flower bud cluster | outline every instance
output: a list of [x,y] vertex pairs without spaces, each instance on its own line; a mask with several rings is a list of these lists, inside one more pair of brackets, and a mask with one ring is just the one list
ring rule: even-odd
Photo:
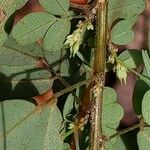
[[90,20],[85,20],[87,21],[79,21],[78,25],[77,23],[77,28],[71,35],[67,36],[66,40],[65,45],[68,45],[70,47],[70,51],[71,55],[72,56],[74,57],[77,52],[78,51],[80,46],[82,43],[84,35],[86,30],[93,30],[94,28]]

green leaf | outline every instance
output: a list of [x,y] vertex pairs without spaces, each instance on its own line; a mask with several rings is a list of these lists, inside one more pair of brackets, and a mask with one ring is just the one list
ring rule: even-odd
[[[36,65],[37,61],[33,56],[33,58],[28,56],[26,52],[26,54],[21,53],[22,51],[18,49],[10,48],[12,47],[7,47],[7,45],[6,45],[2,47],[1,46],[0,54],[2,58],[3,59],[0,59],[1,68],[3,66],[12,67],[16,66],[18,67],[22,67],[26,66],[27,68],[31,67],[29,68],[34,68]],[[29,61],[26,61],[27,60]]]
[[39,0],[39,1],[44,8],[50,13],[56,15],[61,15],[59,16],[68,15],[69,4],[69,0]]
[[4,42],[5,42],[7,37],[7,33],[6,33],[4,28],[5,24],[5,23],[7,20],[16,10],[21,8],[28,0],[16,0],[18,1],[14,0],[9,1],[11,0],[0,0],[0,46],[2,46]]
[[128,19],[138,15],[143,12],[146,6],[145,0],[120,0],[122,1],[118,0],[109,0],[108,6],[109,10],[109,15],[108,20],[109,18],[109,24],[111,25],[113,21],[114,21],[119,18],[123,18],[127,20]]
[[136,68],[143,63],[142,55],[141,51],[135,50],[126,50],[122,52],[118,57],[121,61],[123,61],[124,64],[128,66],[128,67],[132,69]]
[[139,78],[139,79],[136,83],[133,94],[133,104],[134,110],[136,114],[141,115],[142,113],[142,104],[144,95],[150,88],[150,84],[148,74],[146,68],[145,66],[140,77]]
[[122,140],[120,136],[119,135],[116,139],[115,143],[111,146],[113,146],[113,150],[119,149],[120,150],[126,150],[126,147],[124,142],[123,139]]
[[111,140],[110,142],[106,143],[106,148],[109,150],[117,150],[115,149],[123,150],[127,150],[127,149],[123,141],[120,136],[118,136],[114,139],[116,140]]
[[0,35],[0,46],[2,46],[4,42],[5,42],[7,38],[7,34],[4,30],[2,26],[2,28],[0,27],[1,32]]
[[66,50],[62,50],[57,52],[53,52],[44,50],[44,55],[46,58],[46,59],[50,65],[53,69],[53,70],[57,72],[58,70],[62,76],[70,76],[69,67],[69,56],[66,52]]
[[117,103],[117,96],[114,90],[114,89],[107,87],[104,89],[104,93],[103,95],[104,99],[103,110],[103,131],[106,136],[110,136],[110,135],[115,133],[120,121],[123,116],[123,110],[121,106]]
[[43,57],[43,50],[39,45],[38,43],[34,43],[23,46],[18,44],[17,42],[16,44],[16,40],[11,36],[13,35],[10,34],[7,39],[5,43],[4,42],[4,47],[11,49],[13,50],[11,51],[18,51],[16,52],[21,53],[30,57],[34,59],[37,57]]
[[144,66],[142,73],[143,74],[139,74],[139,78],[145,82],[146,84],[150,86],[150,77],[149,79],[148,74],[146,68]]
[[[120,105],[116,103],[115,104],[111,103],[113,104],[110,104],[110,106],[104,106],[104,110],[103,115],[104,113],[103,118],[104,118],[103,125],[110,128],[111,126],[111,128],[116,130],[117,126],[118,128],[119,122],[123,116],[123,111]],[[113,115],[113,120],[112,118]]]
[[71,76],[69,75],[72,75],[69,70],[69,65],[70,67],[69,60],[68,58],[65,58],[65,60],[63,60],[59,69],[62,76],[69,77]]
[[147,74],[147,75],[150,79],[150,58],[147,51],[142,51],[142,54],[145,67]]
[[63,109],[63,116],[65,120],[67,120],[67,116],[71,111],[74,107],[74,96],[71,94],[68,96]]
[[118,102],[117,101],[117,96],[115,90],[109,87],[105,87],[104,90],[103,94],[104,100],[103,105],[106,106],[110,104]]
[[141,115],[142,113],[142,103],[143,97],[147,90],[148,91],[150,88],[150,87],[147,83],[140,79],[136,82],[136,83],[133,94],[133,105],[134,111],[137,115]]
[[122,21],[121,21],[114,26],[111,32],[111,39],[114,44],[120,45],[124,45],[130,42],[134,39],[134,33],[132,29],[132,25],[131,27],[130,24],[128,21],[124,20]]
[[144,119],[146,123],[150,124],[150,108],[149,110],[150,106],[150,90],[148,90],[144,95],[142,103],[142,112]]
[[39,39],[44,38],[44,36],[49,28],[51,26],[57,21],[56,17],[50,14],[42,12],[35,12],[37,13],[33,13],[29,14],[19,21],[14,27],[12,31],[12,35],[13,37],[16,41],[17,42],[23,45],[24,45],[35,42],[36,41]]
[[0,117],[0,124],[1,122],[0,131],[0,145],[1,149],[6,150],[4,149],[21,150],[25,149],[28,150],[38,150],[51,149],[55,150],[59,149],[63,149],[63,142],[61,138],[61,136],[59,132],[61,127],[62,119],[61,114],[56,105],[54,104],[41,107],[37,107],[33,104],[29,102],[22,100],[11,100],[9,101],[5,101],[0,103],[0,112],[1,110]]
[[[90,68],[90,63],[85,59],[87,58],[83,58],[85,57],[79,52],[81,51],[77,51],[77,53],[76,54],[83,63],[83,66],[86,72],[91,72],[92,70],[91,66]],[[91,57],[91,59],[92,59],[92,58]]]
[[69,19],[61,19],[59,20],[52,25],[48,30],[45,36],[44,41],[44,47],[46,50],[55,51],[61,50],[62,46],[66,36],[69,34],[70,30],[70,26],[71,24]]
[[25,5],[25,3],[29,0],[10,0],[12,1],[8,0],[0,0],[0,7],[3,11],[4,9],[5,14],[8,16],[9,16],[14,12],[19,9],[23,6]]
[[139,132],[137,136],[137,140],[139,148],[139,150],[148,150],[150,147],[150,128],[148,127],[146,127],[142,130],[144,131],[139,131]]

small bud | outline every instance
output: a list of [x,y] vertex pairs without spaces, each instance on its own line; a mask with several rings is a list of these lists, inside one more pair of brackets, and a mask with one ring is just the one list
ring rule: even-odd
[[88,22],[87,27],[86,26],[87,30],[94,30],[94,27],[92,23],[90,22]]
[[109,62],[112,64],[116,63],[115,62],[115,58],[111,56],[109,56],[108,61]]
[[74,128],[76,126],[72,123],[70,123],[68,129],[70,129],[70,130]]
[[127,69],[119,63],[118,63],[116,67],[116,74],[118,78],[121,82],[122,84],[123,80],[126,85],[127,72]]
[[80,44],[81,43],[78,42],[74,43],[74,44],[72,48],[72,56],[74,57],[78,50],[79,50]]

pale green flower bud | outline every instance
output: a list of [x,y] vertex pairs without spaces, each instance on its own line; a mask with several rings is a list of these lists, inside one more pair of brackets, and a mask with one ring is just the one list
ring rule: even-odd
[[118,63],[116,67],[116,74],[118,78],[121,82],[122,84],[123,80],[126,85],[127,72],[127,69],[119,63]]
[[79,23],[77,25],[78,28],[72,33],[73,34],[68,36],[67,35],[66,40],[64,44],[69,46],[70,48],[71,55],[69,55],[74,57],[77,52],[78,52],[79,48],[82,43],[83,38],[84,36],[84,32],[85,34],[86,29],[89,30],[93,30],[94,27],[93,27],[92,23],[88,20],[87,20],[83,22],[81,21],[79,21]]
[[68,129],[70,129],[70,130],[76,127],[75,126],[73,123],[70,123]]
[[113,64],[115,63],[115,58],[111,56],[109,56],[108,61],[109,62]]
[[94,27],[92,23],[90,22],[88,22],[87,27],[86,26],[87,30],[94,30]]
[[80,44],[81,43],[78,42],[74,43],[74,44],[72,48],[72,51],[73,55],[72,53],[73,57],[77,52],[79,50]]

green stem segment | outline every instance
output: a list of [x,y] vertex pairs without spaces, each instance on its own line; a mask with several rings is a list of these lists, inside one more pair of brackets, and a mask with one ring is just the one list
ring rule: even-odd
[[[104,1],[106,2],[98,2],[97,6],[96,21],[96,50],[94,64],[94,75],[100,73],[100,72],[104,73],[105,67],[106,52],[107,44],[107,28],[108,30],[107,25],[107,9],[108,5],[106,0]],[[102,0],[98,0],[100,1]]]
[[106,57],[107,39],[107,1],[105,0],[98,0],[96,8],[96,49],[94,61],[93,71],[94,71],[93,75],[98,74],[100,74],[99,79],[93,82],[91,87],[90,91],[92,95],[90,96],[92,105],[91,114],[91,127],[90,146],[90,150],[100,150],[104,149],[104,145],[102,129],[102,117],[103,97],[103,90],[104,86],[105,68]]

